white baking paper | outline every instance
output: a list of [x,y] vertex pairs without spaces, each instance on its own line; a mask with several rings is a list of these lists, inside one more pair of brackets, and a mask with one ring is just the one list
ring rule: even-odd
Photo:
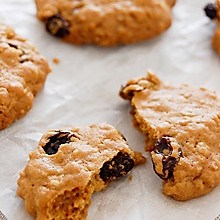
[[[26,213],[23,200],[16,195],[17,181],[20,172],[25,166],[28,160],[28,154],[36,148],[41,137],[47,130],[71,126],[86,125],[99,122],[107,122],[121,130],[133,150],[144,152],[145,143],[143,135],[132,126],[132,118],[129,114],[129,103],[119,98],[118,93],[121,84],[133,77],[145,75],[148,69],[155,71],[161,79],[175,83],[187,83],[192,85],[205,87],[216,91],[220,96],[220,60],[211,47],[211,39],[216,25],[206,17],[202,9],[208,2],[207,0],[179,0],[173,10],[173,25],[167,32],[152,40],[142,43],[112,48],[101,48],[94,46],[76,46],[62,42],[46,33],[43,26],[35,17],[36,12],[34,0],[0,0],[0,21],[13,27],[16,31],[30,40],[48,60],[53,70],[49,76],[43,89],[37,96],[32,110],[24,117],[13,124],[8,128],[0,132],[0,210],[6,215],[9,220],[29,220],[34,219]],[[148,159],[147,163],[135,168],[132,172],[133,180],[129,181],[127,176],[111,184],[106,190],[93,194],[92,203],[89,209],[88,220],[176,220],[213,220],[220,212],[220,186],[208,195],[185,202],[178,202],[164,196],[161,191],[163,183],[153,170],[149,154],[145,153]],[[60,59],[60,63],[55,65],[52,61],[54,57]]]

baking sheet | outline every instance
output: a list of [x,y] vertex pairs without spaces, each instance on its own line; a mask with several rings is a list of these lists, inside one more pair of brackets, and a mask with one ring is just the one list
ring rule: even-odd
[[[215,28],[215,24],[205,17],[202,8],[209,2],[205,0],[178,0],[173,12],[173,26],[161,36],[147,42],[112,48],[99,48],[95,46],[76,46],[64,43],[48,35],[44,30],[43,26],[35,17],[35,5],[33,0],[0,0],[0,21],[14,27],[16,31],[29,39],[49,61],[53,71],[48,77],[44,88],[37,96],[32,110],[23,118],[14,123],[8,128],[0,132],[0,210],[6,215],[9,220],[29,220],[34,219],[26,213],[23,200],[17,197],[16,192],[19,173],[25,166],[28,160],[28,154],[35,149],[41,136],[49,129],[53,129],[76,125],[86,125],[99,122],[107,122],[121,130],[133,150],[144,152],[144,137],[137,129],[133,128],[131,118],[129,114],[129,103],[119,98],[118,93],[121,84],[133,77],[145,75],[148,69],[154,70],[161,79],[175,83],[188,83],[192,85],[205,87],[216,91],[220,97],[220,60],[211,47],[211,37]],[[203,220],[214,219],[220,212],[219,204],[220,200],[220,187],[216,188],[213,192],[205,196],[185,202],[178,202],[164,196],[161,191],[163,182],[154,174],[149,155],[145,153],[148,159],[147,163],[135,168],[132,172],[133,180],[129,181],[127,176],[113,183],[105,190],[94,194],[92,198],[92,203],[89,209],[88,220],[114,220],[118,219],[125,220],[135,219],[139,220],[172,219],[186,220],[197,219]],[[60,63],[55,65],[52,61],[55,57],[60,59]]]

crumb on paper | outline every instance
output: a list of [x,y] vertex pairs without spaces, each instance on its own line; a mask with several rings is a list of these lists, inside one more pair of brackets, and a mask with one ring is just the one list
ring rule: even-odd
[[60,63],[60,60],[57,58],[53,58],[53,63],[58,64]]
[[133,180],[133,176],[129,176],[128,180],[131,181]]

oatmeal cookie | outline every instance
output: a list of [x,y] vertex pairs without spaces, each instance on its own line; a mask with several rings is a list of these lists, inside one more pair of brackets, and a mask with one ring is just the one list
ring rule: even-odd
[[128,44],[143,41],[154,37],[165,31],[171,24],[171,7],[175,4],[175,0],[113,0],[108,1],[96,0],[35,0],[37,9],[37,16],[45,25],[47,31],[51,34],[62,39],[67,42],[70,42],[77,45],[85,43],[89,44],[93,43],[102,46],[113,46],[119,44]]
[[47,61],[39,55],[38,51],[25,39],[19,36],[15,33],[13,29],[3,24],[0,24],[0,92],[0,130],[5,128],[9,126],[14,121],[24,116],[32,107],[34,98],[38,91],[40,91],[45,81],[47,75],[50,71]]
[[84,127],[74,127],[70,129],[54,130],[48,131],[42,138],[37,149],[31,153],[29,161],[25,169],[20,173],[20,177],[18,181],[18,189],[17,194],[25,200],[26,209],[30,215],[34,216],[39,220],[58,220],[77,219],[82,220],[86,218],[87,214],[87,210],[90,204],[92,193],[105,189],[110,182],[130,172],[134,165],[145,161],[139,153],[132,152],[125,139],[118,130],[107,124],[96,124]]
[[214,49],[215,49],[219,56],[220,56],[220,0],[216,0],[216,3],[211,3],[207,5],[206,6],[204,9],[207,16],[211,19],[216,21],[217,25],[214,35],[212,39],[212,44]]
[[120,92],[120,96],[125,99],[130,100],[132,108],[131,111],[133,118],[134,125],[140,129],[146,138],[146,150],[150,151],[155,172],[163,179],[163,194],[170,196],[177,200],[188,200],[208,193],[218,186],[220,182],[220,102],[215,93],[204,88],[194,88],[186,84],[180,85],[173,85],[161,82],[154,74],[150,73],[145,77],[129,80],[126,85],[122,86]]

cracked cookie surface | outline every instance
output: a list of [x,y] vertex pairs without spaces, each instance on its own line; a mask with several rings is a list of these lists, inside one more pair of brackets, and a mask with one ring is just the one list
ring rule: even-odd
[[75,44],[89,44],[93,43],[102,46],[112,46],[120,44],[128,44],[143,41],[154,37],[165,31],[171,24],[171,10],[176,0],[111,0],[110,1],[96,0],[35,0],[37,8],[37,17],[45,23],[46,29],[50,34],[61,38],[65,41]]
[[216,2],[214,3],[209,3],[204,9],[207,16],[211,19],[216,21],[217,25],[214,35],[212,39],[212,43],[213,47],[220,57],[220,0],[216,0]]
[[177,200],[188,200],[208,193],[220,184],[220,146],[219,142],[220,136],[220,102],[215,93],[204,88],[194,88],[188,85],[165,84],[153,74],[150,73],[145,77],[129,80],[125,85],[121,87],[120,94],[122,98],[130,100],[132,108],[133,119],[134,125],[140,129],[146,138],[146,150],[150,151],[155,172],[163,179],[163,194],[170,196]]
[[132,152],[122,134],[113,127],[104,123],[81,127],[75,127],[68,129],[52,130],[47,132],[40,141],[37,149],[31,153],[29,161],[25,169],[20,173],[20,177],[18,181],[18,189],[17,194],[25,200],[25,204],[27,212],[39,220],[53,219],[57,220],[76,219],[85,219],[87,215],[87,210],[91,201],[91,197],[94,192],[102,190],[106,188],[110,182],[130,172],[134,165],[145,162],[144,158],[138,153]]
[[3,24],[0,24],[0,68],[1,72],[0,77],[0,130],[8,127],[11,123],[24,116],[32,107],[34,98],[38,91],[40,91],[45,81],[47,75],[50,71],[47,61],[42,57],[39,54],[35,47],[33,46],[25,39],[16,34],[13,29]]

